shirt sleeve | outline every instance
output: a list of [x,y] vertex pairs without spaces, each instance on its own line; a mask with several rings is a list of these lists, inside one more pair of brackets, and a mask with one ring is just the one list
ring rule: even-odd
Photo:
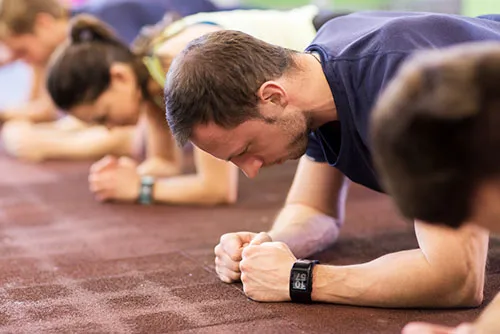
[[309,136],[308,147],[307,145],[306,153],[305,155],[311,160],[315,162],[320,162],[322,163],[327,162],[322,146],[314,132],[312,132]]

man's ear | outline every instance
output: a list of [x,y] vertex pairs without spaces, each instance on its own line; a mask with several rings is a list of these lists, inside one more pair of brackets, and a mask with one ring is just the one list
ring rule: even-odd
[[135,81],[135,77],[133,72],[131,68],[127,65],[122,63],[113,63],[110,68],[110,72],[111,80],[112,82],[125,83],[133,82]]
[[269,103],[274,104],[280,106],[284,109],[288,104],[288,96],[286,91],[283,86],[279,83],[274,81],[267,81],[261,85],[258,91],[258,95],[260,102],[264,104]]

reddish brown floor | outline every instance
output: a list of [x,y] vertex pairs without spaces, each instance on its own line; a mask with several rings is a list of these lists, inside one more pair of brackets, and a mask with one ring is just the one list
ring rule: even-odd
[[[294,172],[294,163],[266,170],[254,182],[241,178],[240,202],[235,206],[212,209],[185,207],[118,205],[96,203],[87,190],[87,172],[89,163],[47,163],[37,166],[15,162],[0,156],[0,319],[0,332],[19,333],[64,332],[79,333],[104,332],[137,333],[181,332],[222,333],[397,333],[409,320],[423,320],[451,324],[473,319],[481,309],[453,311],[394,310],[325,305],[262,304],[250,301],[243,295],[240,285],[228,285],[218,281],[214,273],[212,249],[222,233],[240,230],[266,231],[283,200]],[[346,224],[338,245],[318,256],[324,263],[347,264],[370,260],[385,253],[415,247],[416,241],[410,226],[398,219],[387,198],[354,186],[350,196]],[[486,290],[486,303],[500,287],[500,242],[492,240]]]

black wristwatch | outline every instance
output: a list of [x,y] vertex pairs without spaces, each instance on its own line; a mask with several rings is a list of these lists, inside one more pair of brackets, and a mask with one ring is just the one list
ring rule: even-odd
[[155,181],[154,177],[148,176],[142,176],[141,179],[141,183],[139,197],[139,203],[145,205],[149,205],[153,203],[153,189]]
[[313,268],[315,264],[319,264],[319,261],[315,260],[308,260],[300,259],[295,262],[291,270],[290,279],[289,289],[290,297],[292,302],[305,303],[310,303],[311,301],[312,288],[313,272]]

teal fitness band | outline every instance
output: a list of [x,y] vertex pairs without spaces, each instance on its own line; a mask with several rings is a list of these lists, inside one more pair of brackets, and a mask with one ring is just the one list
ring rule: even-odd
[[155,181],[154,177],[150,176],[143,176],[142,175],[141,180],[139,199],[139,203],[145,205],[151,205],[153,202],[153,190]]

